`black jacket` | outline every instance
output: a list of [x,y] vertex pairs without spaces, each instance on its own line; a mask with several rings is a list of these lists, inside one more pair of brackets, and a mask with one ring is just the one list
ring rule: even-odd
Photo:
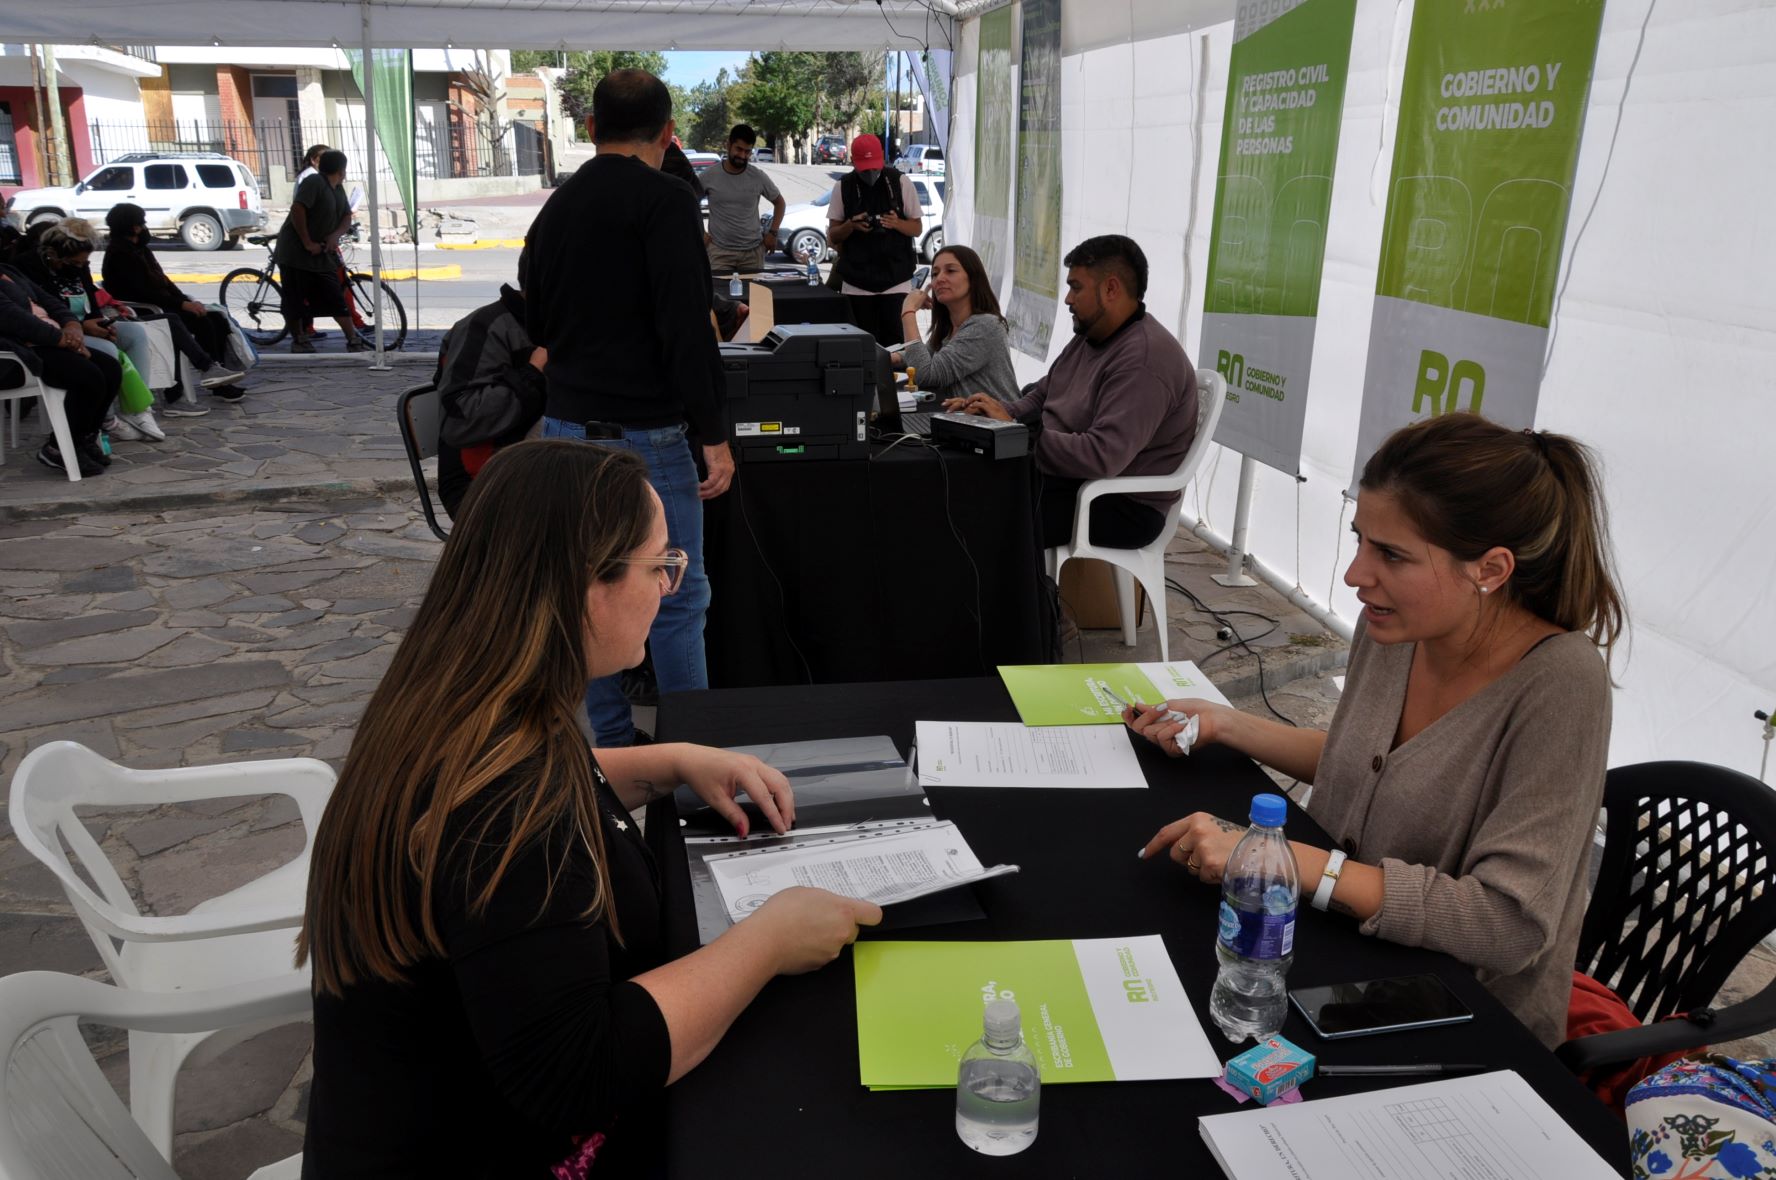
[[70,294],[83,294],[86,299],[86,320],[98,316],[99,303],[98,290],[92,279],[90,266],[86,265],[54,272],[40,253],[32,250],[21,250],[14,260],[13,266],[45,290],[61,296],[66,303]]
[[[868,291],[882,292],[910,280],[916,268],[916,254],[913,239],[902,233],[875,228],[871,233],[852,233],[840,248],[836,268],[843,281]],[[902,173],[886,167],[875,185],[865,186],[854,171],[845,175],[840,181],[844,212],[847,218],[862,212],[881,215],[891,211],[901,217],[920,216],[918,210],[910,213],[904,208],[901,190]]]
[[531,260],[525,295],[529,338],[547,349],[547,415],[571,422],[597,420],[638,429],[689,422],[706,446],[726,441],[727,433],[715,379],[721,368],[710,318],[710,269],[703,249],[698,204],[688,185],[632,156],[603,154],[583,165],[551,196],[530,230]]
[[34,281],[25,273],[12,266],[0,265],[0,351],[15,352],[33,373],[41,372],[41,363],[32,349],[57,347],[62,336],[58,328],[42,321],[30,308],[34,301],[61,325],[76,321],[76,317],[63,300]]
[[190,298],[168,278],[158,261],[146,246],[137,247],[114,240],[104,256],[104,287],[114,298],[123,301],[152,304],[166,311],[175,312]]

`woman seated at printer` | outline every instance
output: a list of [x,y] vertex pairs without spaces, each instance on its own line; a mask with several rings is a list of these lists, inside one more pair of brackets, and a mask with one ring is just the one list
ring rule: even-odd
[[[969,247],[954,245],[940,249],[933,262],[927,287],[907,293],[900,316],[906,344],[891,356],[895,369],[913,369],[917,387],[936,393],[940,401],[985,392],[1007,403],[1020,396],[1008,345],[1008,328],[980,257]],[[932,324],[926,343],[918,340],[917,312],[930,307]]]
[[685,783],[745,834],[736,792],[744,789],[778,831],[795,815],[789,782],[755,758],[683,743],[591,751],[581,729],[585,682],[640,663],[652,617],[685,572],[643,462],[631,452],[547,439],[501,448],[474,479],[418,613],[370,703],[316,836],[297,960],[313,963],[315,1052],[303,1173],[329,1177],[647,1175],[665,1158],[663,1090],[696,1066],[772,976],[815,971],[882,914],[877,906],[802,887],[780,893],[708,945],[675,960],[668,945],[655,845],[677,830],[649,823],[646,840],[627,813]]
[[[1304,901],[1357,918],[1364,933],[1445,952],[1475,968],[1479,980],[1551,1047],[1563,1040],[1576,947],[1587,899],[1589,852],[1603,789],[1612,708],[1606,650],[1627,621],[1612,571],[1599,478],[1587,449],[1564,435],[1508,429],[1472,415],[1451,413],[1397,431],[1364,467],[1353,521],[1357,549],[1345,578],[1364,606],[1351,653],[1346,685],[1327,733],[1292,727],[1201,700],[1168,703],[1199,726],[1196,744],[1225,744],[1313,787],[1307,810],[1339,845],[1331,851],[1293,842]],[[1246,823],[1199,812],[1161,828],[1141,855],[1165,850],[1194,877],[1217,885]],[[1145,706],[1124,716],[1133,728],[1175,756],[1185,724]]]

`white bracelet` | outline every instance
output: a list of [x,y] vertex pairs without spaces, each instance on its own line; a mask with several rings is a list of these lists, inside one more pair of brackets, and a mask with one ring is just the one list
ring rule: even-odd
[[1347,855],[1343,850],[1331,850],[1319,882],[1311,900],[1312,907],[1323,912],[1327,910]]

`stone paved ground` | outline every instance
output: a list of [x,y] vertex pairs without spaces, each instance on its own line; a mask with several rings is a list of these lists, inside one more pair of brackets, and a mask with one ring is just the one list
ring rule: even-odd
[[[0,467],[0,777],[8,780],[25,753],[46,740],[72,738],[130,767],[166,767],[307,754],[340,764],[362,708],[393,653],[428,578],[438,546],[418,517],[393,422],[394,393],[415,379],[411,370],[378,375],[351,364],[262,370],[245,407],[220,407],[205,419],[168,421],[182,445],[122,444],[118,468],[65,498],[66,484],[25,458]],[[1266,587],[1228,592],[1208,579],[1222,561],[1182,538],[1169,555],[1168,572],[1203,603],[1170,595],[1172,655],[1198,660],[1240,707],[1323,727],[1331,716],[1344,647]],[[176,913],[288,860],[303,844],[294,809],[279,801],[243,799],[120,810],[87,816],[89,827],[145,912]],[[307,1026],[271,1031],[184,1071],[179,1082],[176,1164],[188,1179],[233,1178],[298,1149],[309,1075]],[[103,977],[99,961],[51,875],[19,848],[8,825],[0,824],[0,970],[49,969]],[[1068,659],[1156,659],[1157,641],[1150,625],[1132,652],[1114,631],[1085,631]],[[1741,995],[1776,974],[1776,960],[1759,954],[1728,984],[1726,994]],[[1260,654],[1226,647],[1205,608],[1258,612],[1227,618]],[[121,1039],[94,1034],[109,1073],[120,1086],[127,1074]],[[1740,1054],[1763,1056],[1776,1050],[1747,1043]]]

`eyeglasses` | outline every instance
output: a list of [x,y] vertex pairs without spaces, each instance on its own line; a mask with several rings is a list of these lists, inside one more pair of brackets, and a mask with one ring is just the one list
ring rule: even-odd
[[653,566],[663,583],[662,595],[670,595],[676,592],[680,587],[690,562],[690,556],[682,549],[670,548],[664,554],[657,556],[613,558],[613,563],[620,564]]

